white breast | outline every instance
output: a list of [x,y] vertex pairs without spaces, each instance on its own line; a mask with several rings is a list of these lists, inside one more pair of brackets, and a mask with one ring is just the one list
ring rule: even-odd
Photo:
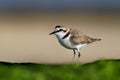
[[65,37],[65,33],[61,33],[63,32],[55,34],[58,40],[61,45],[68,49],[81,49],[81,48],[86,46],[88,44],[82,44],[76,45],[71,43],[70,38],[71,35],[70,35],[64,39],[62,39],[64,35]]
[[69,39],[70,38],[70,34],[67,38],[63,39],[62,39],[65,34],[59,33],[60,34],[56,34],[56,36],[61,45],[65,47],[66,48],[71,49],[75,48],[74,47],[71,43]]

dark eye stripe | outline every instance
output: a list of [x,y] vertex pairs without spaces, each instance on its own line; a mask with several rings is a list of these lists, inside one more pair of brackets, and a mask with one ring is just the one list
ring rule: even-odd
[[60,26],[58,25],[56,26],[54,27],[56,28],[60,28]]
[[61,29],[57,31],[56,32],[56,33],[64,30]]

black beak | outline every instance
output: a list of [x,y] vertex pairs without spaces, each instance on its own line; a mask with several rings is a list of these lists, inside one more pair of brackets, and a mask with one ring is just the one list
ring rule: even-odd
[[57,33],[54,31],[50,33],[48,34],[50,35]]

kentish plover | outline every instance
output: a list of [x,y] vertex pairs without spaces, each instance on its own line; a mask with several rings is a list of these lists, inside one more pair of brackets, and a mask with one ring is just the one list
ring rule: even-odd
[[50,33],[50,35],[55,34],[60,44],[66,48],[69,49],[73,50],[74,54],[73,59],[74,59],[76,53],[75,50],[77,50],[78,54],[78,60],[80,57],[80,49],[86,46],[91,43],[96,41],[100,41],[101,39],[92,38],[75,29],[70,28],[69,30],[69,28],[65,28],[65,27],[61,25],[57,25],[57,27],[56,25],[54,31]]

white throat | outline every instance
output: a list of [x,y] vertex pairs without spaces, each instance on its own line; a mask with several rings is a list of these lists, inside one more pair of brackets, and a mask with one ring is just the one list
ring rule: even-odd
[[70,37],[71,35],[70,34],[63,39],[64,36],[68,34],[69,30],[65,32],[60,32],[56,34],[55,34],[57,38],[61,45],[69,49],[73,49],[73,47],[70,41]]
[[[62,39],[69,31],[69,29],[65,32],[59,32],[55,34],[58,39]],[[70,36],[70,35],[69,34],[69,36]]]

